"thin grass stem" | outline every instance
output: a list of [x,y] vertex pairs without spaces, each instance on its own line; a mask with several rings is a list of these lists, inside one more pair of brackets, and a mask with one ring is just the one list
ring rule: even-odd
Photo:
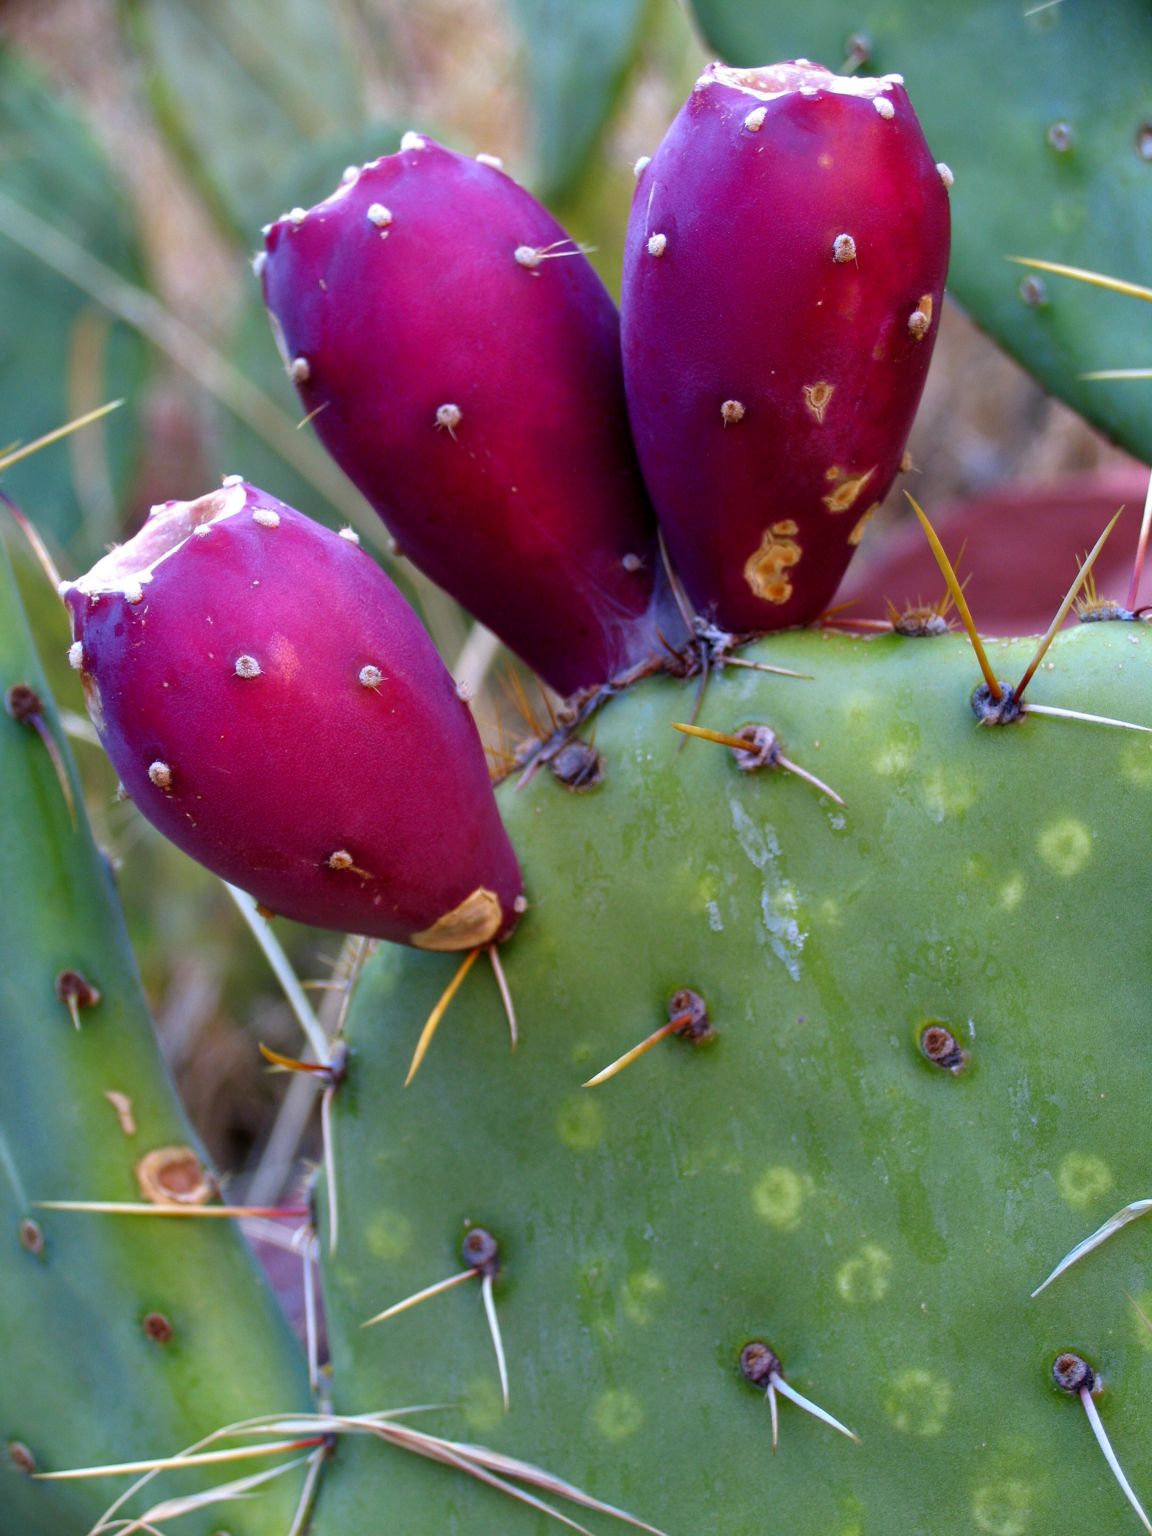
[[44,1473],[33,1473],[34,1478],[43,1481],[74,1481],[228,1463],[314,1447],[323,1444],[323,1437],[313,1437],[308,1439],[273,1442],[258,1446],[247,1446],[168,1457]]
[[183,1205],[175,1204],[61,1200],[35,1202],[37,1208],[64,1211],[97,1214],[151,1217],[199,1219],[240,1219],[254,1217],[307,1219],[309,1213],[306,1207],[235,1206],[221,1205]]
[[258,912],[256,900],[248,893],[225,881],[224,885],[259,945],[307,1039],[317,1063],[328,1065],[330,1043],[289,959],[267,920]]

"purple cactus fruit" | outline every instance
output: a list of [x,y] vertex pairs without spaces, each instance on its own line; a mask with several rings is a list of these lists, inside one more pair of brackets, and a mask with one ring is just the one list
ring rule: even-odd
[[294,210],[266,230],[266,256],[258,260],[266,300],[289,370],[324,445],[384,519],[405,555],[488,626],[561,694],[599,683],[661,649],[657,628],[670,620],[652,612],[658,567],[655,522],[632,447],[623,390],[617,309],[582,251],[542,206],[486,157],[476,161],[412,133],[399,152],[350,173],[333,195],[310,211]]
[[468,948],[507,936],[523,907],[519,867],[499,816],[479,738],[470,713],[421,625],[393,584],[355,539],[328,530],[233,475],[220,490],[190,502],[170,501],[154,509],[143,529],[64,590],[75,636],[69,657],[81,672],[92,719],[130,797],[155,826],[192,857],[280,914],[302,922],[440,950]]
[[627,240],[622,308],[626,389],[637,451],[674,562],[697,608],[731,631],[765,631],[810,621],[827,607],[866,525],[896,475],[928,368],[940,312],[949,250],[949,169],[934,163],[899,76],[845,79],[804,60],[754,70],[710,65],[638,180]]

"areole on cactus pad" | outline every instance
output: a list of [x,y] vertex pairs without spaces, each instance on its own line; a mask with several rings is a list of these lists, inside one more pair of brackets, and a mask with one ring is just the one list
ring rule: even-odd
[[337,534],[232,476],[220,490],[194,501],[161,504],[138,535],[64,590],[75,636],[70,658],[81,674],[90,712],[128,793],[148,819],[188,853],[280,914],[305,922],[435,949],[466,949],[507,936],[524,906],[518,865],[497,811],[484,754],[471,714],[424,630],[394,585],[352,536]]
[[622,307],[624,369],[629,408],[641,465],[677,570],[697,608],[729,630],[758,632],[809,622],[827,607],[867,524],[893,483],[925,380],[938,325],[949,247],[948,168],[935,165],[899,76],[856,79],[801,61],[754,69],[710,65],[658,148],[639,173],[627,239]]

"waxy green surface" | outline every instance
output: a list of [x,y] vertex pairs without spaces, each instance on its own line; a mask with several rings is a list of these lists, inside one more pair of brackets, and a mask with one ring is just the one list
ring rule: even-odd
[[[66,1484],[35,1482],[13,1466],[8,1448],[14,1441],[29,1447],[41,1472],[172,1454],[229,1422],[255,1414],[301,1410],[311,1405],[300,1353],[237,1232],[226,1222],[141,1219],[39,1210],[41,1199],[140,1201],[134,1166],[149,1150],[193,1141],[156,1049],[146,1004],[109,873],[83,818],[78,781],[21,612],[4,551],[0,547],[0,695],[14,683],[29,683],[44,699],[48,725],[66,763],[78,814],[74,825],[46,748],[34,731],[0,711],[0,780],[4,799],[0,849],[0,1490],[0,1536],[81,1536],[131,1479]],[[178,1527],[190,1536],[285,1536],[300,1490],[300,1474],[292,1474],[251,1501],[187,1516]],[[100,1005],[82,1011],[79,1032],[54,992],[55,975],[63,969],[79,970],[102,991]],[[155,1501],[264,1468],[262,1463],[156,1480],[150,1491]],[[158,1344],[143,1329],[148,1313],[161,1313],[173,1326],[171,1341]],[[129,1098],[136,1132],[125,1135],[109,1091]],[[44,1249],[35,1255],[20,1242],[21,1223],[38,1222]]]
[[[1028,1295],[1066,1251],[1124,1203],[1152,1194],[1147,1134],[1150,949],[1146,885],[1152,829],[1152,737],[1039,716],[1000,730],[977,727],[967,703],[979,675],[965,640],[784,634],[746,654],[815,674],[810,683],[732,669],[709,686],[700,723],[723,730],[762,720],[778,729],[785,752],[843,795],[845,809],[783,772],[740,775],[725,747],[679,740],[670,723],[690,718],[695,685],[658,680],[611,704],[594,724],[608,774],[599,790],[573,796],[543,772],[527,789],[500,792],[533,907],[503,954],[523,1033],[515,1056],[487,967],[472,970],[413,1086],[401,1087],[417,1034],[457,959],[383,952],[365,974],[349,1020],[350,1072],[334,1106],[342,1239],[326,1275],[337,1407],[354,1412],[421,1402],[453,1405],[414,1424],[531,1459],[677,1536],[874,1536],[1050,1536],[1074,1509],[1078,1527],[1120,1533],[1139,1527],[1108,1473],[1080,1406],[1050,1386],[1051,1359],[1074,1346],[1104,1374],[1100,1411],[1134,1486],[1152,1501],[1152,1332],[1128,1297],[1152,1314],[1152,1229],[1135,1224],[1033,1302]],[[364,1442],[341,1447],[321,1494],[314,1536],[387,1528],[412,1536],[543,1532],[543,1519],[455,1472]],[[1139,625],[1084,625],[1061,635],[1030,689],[1033,700],[1152,724],[1152,635]],[[363,1320],[457,1269],[466,1222],[484,1224],[504,1245],[496,1296],[510,1366],[512,1413],[504,1415],[477,1281],[365,1332]],[[771,1455],[768,1406],[736,1371],[740,1347],[754,1337],[773,1344],[791,1382],[860,1434],[857,1446],[782,1402],[779,1453]],[[670,993],[688,985],[706,997],[718,1036],[708,1049],[668,1039],[614,1081],[589,1091],[581,1083],[664,1021]],[[960,1077],[929,1065],[916,1047],[928,1019],[945,1020],[971,1056]],[[1018,678],[1032,644],[994,643],[997,674]],[[572,1510],[598,1532],[610,1523]]]

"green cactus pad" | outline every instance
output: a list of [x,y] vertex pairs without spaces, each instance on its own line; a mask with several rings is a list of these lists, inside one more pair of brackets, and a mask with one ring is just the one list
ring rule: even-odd
[[[457,963],[448,957],[384,952],[367,971],[349,1017],[350,1070],[334,1106],[343,1236],[325,1277],[337,1408],[351,1413],[414,1403],[451,1404],[419,1427],[523,1456],[676,1536],[861,1536],[956,1532],[1049,1536],[1066,1522],[1116,1533],[1137,1529],[1076,1401],[1055,1391],[1049,1369],[1062,1349],[1077,1349],[1104,1377],[1099,1409],[1132,1484],[1152,1501],[1152,1332],[1128,1297],[1152,1314],[1152,1232],[1137,1223],[1030,1301],[1054,1263],[1122,1204],[1152,1194],[1147,1136],[1149,956],[1146,877],[1152,834],[1152,736],[1034,715],[1009,728],[978,727],[968,705],[979,673],[962,636],[913,640],[788,633],[745,654],[815,674],[809,683],[732,670],[710,683],[700,723],[724,732],[756,720],[775,727],[784,753],[844,796],[845,808],[779,769],[742,775],[726,747],[678,738],[671,723],[691,718],[693,685],[657,680],[612,703],[595,723],[607,773],[599,788],[573,795],[544,771],[523,792],[505,785],[502,806],[525,867],[531,910],[503,954],[523,1033],[515,1056],[488,966],[470,972],[413,1086],[401,1087],[417,1034]],[[314,1536],[342,1536],[380,1524],[412,1536],[543,1532],[543,1517],[448,1469],[360,1442],[340,1448],[321,1493]],[[1030,688],[1031,700],[1152,724],[1151,635],[1139,625],[1114,622],[1063,632]],[[512,1411],[505,1417],[477,1279],[364,1332],[360,1324],[387,1306],[457,1270],[468,1223],[485,1226],[502,1245],[495,1296],[508,1358]],[[737,1368],[749,1340],[771,1344],[789,1382],[861,1436],[857,1446],[782,1400],[779,1453],[772,1455],[769,1408]],[[701,993],[717,1034],[708,1047],[669,1038],[599,1089],[580,1084],[660,1025],[675,990]],[[921,1034],[940,1021],[968,1058],[958,1073],[925,1058]],[[992,643],[997,675],[1018,678],[1032,642]],[[571,1511],[598,1532],[613,1528],[603,1515]]]
[[[74,822],[48,751],[34,728],[0,712],[0,782],[4,788],[4,830],[0,838],[0,1027],[4,1044],[0,1091],[0,1517],[1,1536],[80,1536],[131,1480],[55,1484],[33,1480],[28,1455],[40,1473],[173,1454],[223,1425],[251,1415],[308,1408],[308,1386],[300,1354],[238,1234],[224,1221],[177,1221],[43,1210],[43,1200],[141,1201],[135,1166],[150,1151],[194,1142],[161,1063],[106,862],[91,840],[66,744],[23,619],[4,550],[0,547],[0,694],[21,683],[38,693],[76,805]],[[227,1505],[228,1536],[285,1536],[301,1487],[295,1474],[269,1486],[255,1502]],[[157,1481],[150,1491],[156,1499],[195,1491],[269,1465],[249,1462]],[[77,1009],[78,1030],[55,989],[63,971],[80,972],[100,995],[98,1004]],[[209,1508],[181,1522],[190,1536],[222,1530],[221,1511]]]
[[1079,377],[1089,370],[1149,367],[1152,361],[1141,346],[1139,301],[1099,292],[1063,278],[1028,273],[1005,258],[1022,255],[1079,266],[1138,283],[1147,281],[1152,171],[1152,30],[1143,0],[1111,0],[1104,28],[1097,8],[1089,5],[1002,0],[951,0],[931,5],[875,0],[854,4],[825,0],[800,8],[770,0],[692,0],[692,8],[709,44],[732,63],[753,65],[804,53],[834,69],[853,56],[854,39],[863,38],[869,49],[864,73],[901,71],[933,152],[953,170],[953,253],[948,287],[977,321],[1052,392],[1144,459],[1152,457],[1152,422],[1146,385],[1131,381],[1099,382]]

